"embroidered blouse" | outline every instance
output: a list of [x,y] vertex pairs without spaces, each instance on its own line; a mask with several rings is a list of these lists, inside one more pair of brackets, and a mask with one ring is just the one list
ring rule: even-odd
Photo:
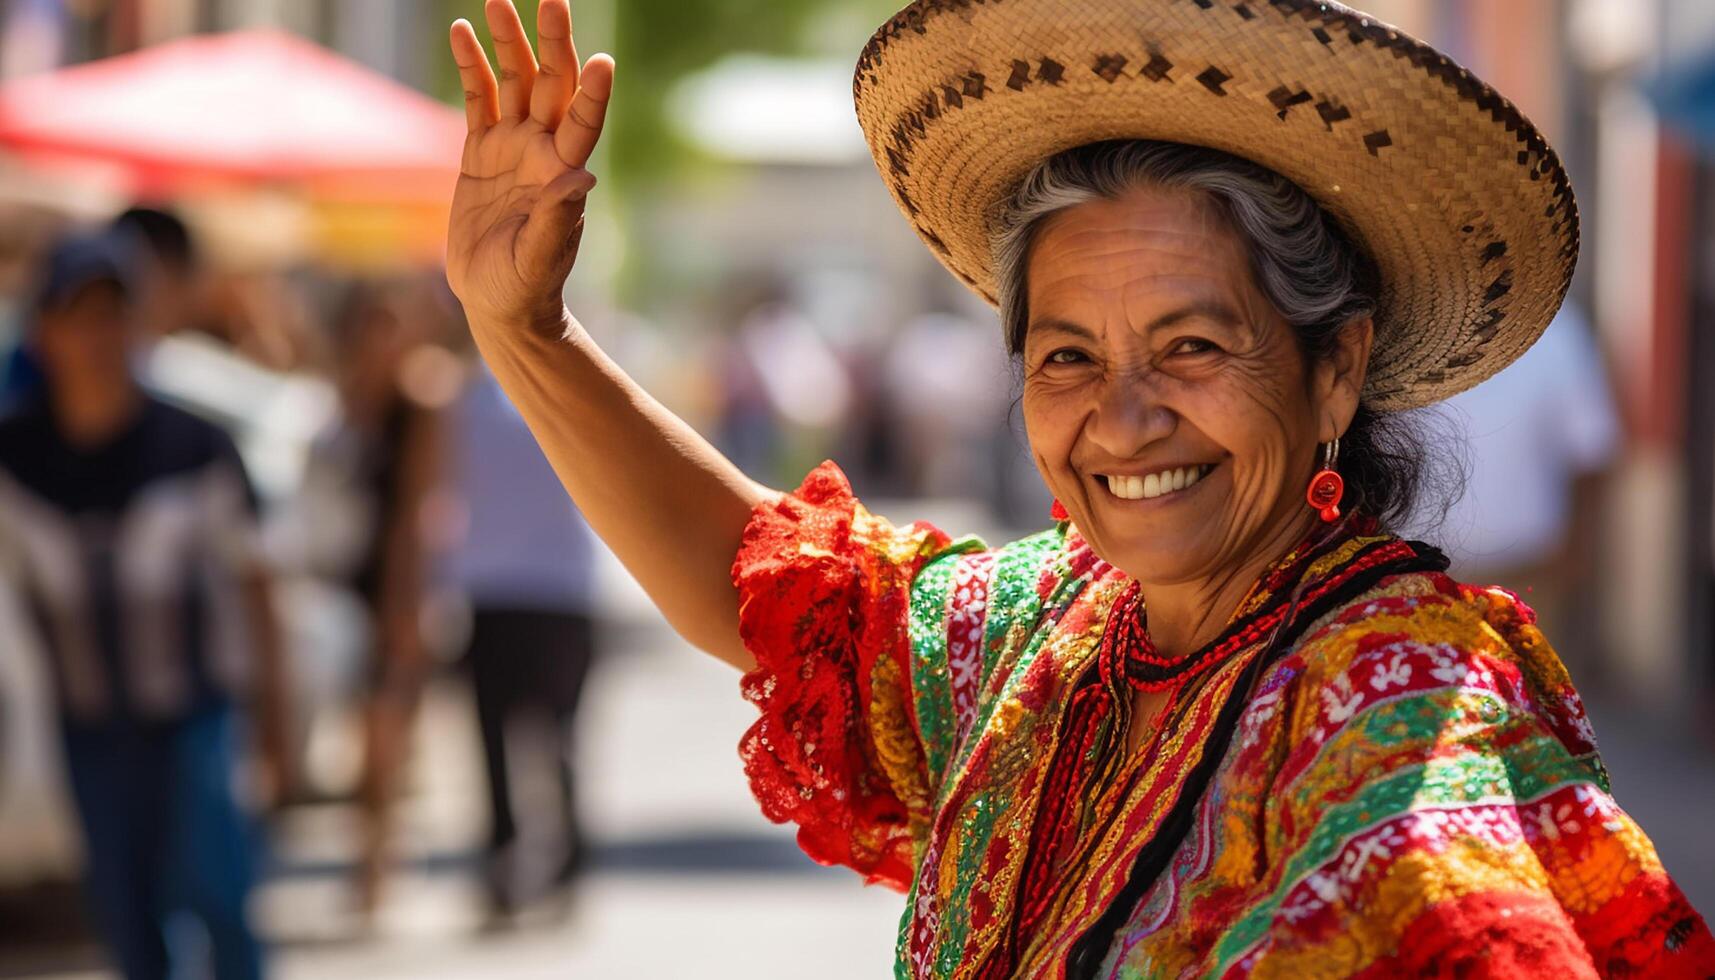
[[1259,581],[1222,638],[1223,659],[1185,686],[1133,754],[1125,751],[1129,704],[1094,665],[1109,613],[1131,580],[1096,557],[1069,525],[994,550],[921,523],[898,528],[864,510],[835,466],[824,463],[795,493],[755,511],[735,563],[743,639],[758,661],[741,686],[762,714],[739,746],[751,787],[770,820],[797,823],[799,844],[813,858],[909,894],[896,943],[898,978],[1464,976],[1715,977],[1715,939],[1663,868],[1647,836],[1615,803],[1578,695],[1526,606],[1508,592],[1455,583],[1431,548],[1360,530],[1296,550]]

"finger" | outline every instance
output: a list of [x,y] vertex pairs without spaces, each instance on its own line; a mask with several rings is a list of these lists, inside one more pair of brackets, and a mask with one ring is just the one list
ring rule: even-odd
[[583,218],[588,195],[596,182],[595,176],[583,168],[575,168],[561,175],[544,187],[520,233],[518,247],[523,266],[531,275],[563,281],[573,265],[583,230]]
[[522,119],[529,115],[532,89],[537,72],[537,65],[517,11],[511,0],[486,0],[485,11],[500,68],[500,109],[502,118]]
[[579,87],[566,116],[555,135],[556,148],[560,157],[568,166],[581,167],[586,165],[601,135],[613,86],[614,62],[606,54],[598,54],[591,57],[582,70]]
[[498,87],[494,74],[473,27],[467,20],[459,19],[452,25],[450,37],[451,48],[464,91],[468,127],[471,132],[480,132],[499,120]]
[[542,0],[538,13],[538,51],[540,63],[531,102],[531,116],[549,130],[557,127],[566,112],[578,85],[579,65],[573,34],[568,0]]

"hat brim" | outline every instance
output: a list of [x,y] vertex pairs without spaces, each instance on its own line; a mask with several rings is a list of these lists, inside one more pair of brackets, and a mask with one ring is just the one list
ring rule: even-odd
[[877,31],[859,61],[854,86],[858,117],[878,167],[907,219],[945,267],[992,305],[997,295],[991,243],[1002,205],[1032,168],[1056,153],[1106,139],[1151,139],[1211,147],[1254,161],[1292,180],[1319,202],[1370,255],[1381,277],[1376,336],[1364,398],[1386,412],[1428,405],[1475,385],[1514,360],[1540,336],[1563,301],[1579,251],[1578,211],[1568,176],[1546,139],[1514,106],[1445,55],[1396,29],[1332,3],[1303,0],[917,0]]

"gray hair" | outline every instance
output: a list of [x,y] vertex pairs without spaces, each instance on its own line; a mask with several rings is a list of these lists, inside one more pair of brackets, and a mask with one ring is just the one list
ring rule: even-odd
[[1257,285],[1289,324],[1298,330],[1309,354],[1320,355],[1341,324],[1375,312],[1375,286],[1364,257],[1309,195],[1287,179],[1250,161],[1216,150],[1183,144],[1139,140],[1097,143],[1061,153],[1041,163],[1027,176],[1005,208],[993,245],[1000,308],[1008,350],[1021,354],[1028,325],[1027,265],[1034,238],[1048,217],[1091,200],[1114,200],[1139,187],[1183,189],[1204,194],[1218,206],[1247,244]]
[[[1028,261],[1035,237],[1049,217],[1085,202],[1116,199],[1139,187],[1181,189],[1205,195],[1219,208],[1246,244],[1256,284],[1295,333],[1310,363],[1327,359],[1337,347],[1341,328],[1351,320],[1375,314],[1379,285],[1372,261],[1306,192],[1286,178],[1255,163],[1217,150],[1175,143],[1136,140],[1095,143],[1058,154],[1037,166],[1024,180],[1005,208],[993,244],[1001,316],[1009,352],[1021,356],[1028,327]],[[1406,416],[1378,413],[1362,403],[1342,439],[1338,467],[1346,482],[1350,510],[1362,510],[1386,524],[1396,524],[1413,511],[1423,490],[1439,490],[1443,516],[1466,478],[1458,459],[1428,452],[1417,423]]]

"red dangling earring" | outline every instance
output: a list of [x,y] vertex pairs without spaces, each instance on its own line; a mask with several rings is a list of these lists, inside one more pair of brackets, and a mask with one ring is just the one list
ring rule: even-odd
[[1051,509],[1051,519],[1057,523],[1063,523],[1070,520],[1070,515],[1058,499],[1054,499]]
[[1306,496],[1309,506],[1317,510],[1322,521],[1326,523],[1333,523],[1340,518],[1341,512],[1338,506],[1344,495],[1344,481],[1336,469],[1339,441],[1338,436],[1327,444],[1323,466],[1312,478]]

